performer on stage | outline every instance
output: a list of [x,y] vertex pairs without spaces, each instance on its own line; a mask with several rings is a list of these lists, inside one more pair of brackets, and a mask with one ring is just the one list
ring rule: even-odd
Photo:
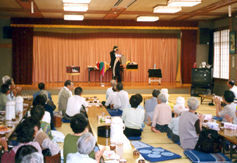
[[120,72],[121,58],[121,54],[118,54],[118,46],[114,46],[113,49],[114,50],[110,52],[111,61],[110,64],[111,69],[112,67],[113,73],[112,78],[118,80],[116,81],[120,82],[122,81]]

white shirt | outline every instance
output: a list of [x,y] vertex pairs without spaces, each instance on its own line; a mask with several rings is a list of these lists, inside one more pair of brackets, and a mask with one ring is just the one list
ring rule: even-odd
[[70,163],[97,163],[97,161],[91,158],[87,155],[85,154],[81,154],[78,152],[74,153],[71,153],[67,155],[67,161],[65,162]]
[[237,86],[234,85],[232,88],[229,89],[234,93],[235,97],[236,100],[237,98]]
[[41,121],[43,121],[50,124],[51,120],[51,117],[49,112],[47,111],[45,111],[44,115]]
[[128,92],[123,90],[122,90],[118,92],[118,96],[119,96],[121,102],[121,106],[120,110],[122,110],[126,108],[129,108],[130,105],[129,102]]
[[71,97],[72,95],[72,91],[70,90],[65,86],[64,87],[69,93]]
[[107,89],[106,94],[106,98],[107,100],[109,96],[112,92],[113,93],[112,87],[111,87]]
[[74,95],[74,96],[69,97],[67,104],[66,114],[71,117],[75,115],[76,114],[80,113],[80,110],[82,106],[87,107],[88,107],[88,103],[86,102],[85,98],[82,97],[78,95]]
[[112,104],[114,105],[113,108],[114,109],[120,109],[121,107],[121,103],[120,99],[118,95],[118,92],[114,92],[113,90],[112,94],[111,92],[108,98],[106,101],[105,106],[108,106]]
[[144,109],[136,108],[125,108],[123,111],[122,118],[124,122],[126,127],[134,129],[141,129],[142,127],[142,125],[144,121],[145,116],[145,112]]
[[179,122],[180,116],[174,118],[173,117],[171,121],[168,125],[168,127],[172,130],[173,134],[177,135],[178,137],[179,135]]

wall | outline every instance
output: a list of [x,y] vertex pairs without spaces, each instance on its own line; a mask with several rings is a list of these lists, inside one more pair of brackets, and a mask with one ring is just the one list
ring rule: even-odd
[[[6,18],[0,18],[0,79],[5,75],[7,74],[11,76],[12,76],[12,39],[9,39],[3,38],[3,27],[5,26],[9,26],[10,24],[10,19]],[[0,83],[2,83],[2,80],[0,80]]]

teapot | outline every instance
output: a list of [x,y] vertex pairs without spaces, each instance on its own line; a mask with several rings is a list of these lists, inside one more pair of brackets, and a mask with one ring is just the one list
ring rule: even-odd
[[123,131],[125,128],[125,126],[122,119],[120,118],[122,117],[116,116],[114,118],[113,116],[111,120],[110,133],[110,142],[114,144],[121,144],[123,143],[123,139],[124,135],[123,136]]

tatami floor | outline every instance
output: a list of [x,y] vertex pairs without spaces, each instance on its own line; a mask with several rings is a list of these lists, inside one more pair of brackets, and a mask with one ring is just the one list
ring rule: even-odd
[[[181,163],[190,162],[183,153],[183,149],[178,145],[173,143],[172,141],[167,138],[166,134],[160,133],[161,134],[154,133],[151,131],[149,126],[146,126],[142,134],[142,142],[146,143],[155,147],[161,147],[171,151],[178,154],[182,156],[182,158],[168,161],[164,161],[164,162],[177,163]],[[206,100],[202,105],[201,104],[198,110],[199,113],[216,115],[215,114],[215,106],[210,106],[207,104],[211,101]],[[188,94],[170,94],[169,99],[169,101],[175,104],[176,99],[179,95],[180,96],[184,97],[186,101],[191,96]],[[62,127],[56,129],[59,131],[63,132],[65,135],[69,133],[72,133],[70,126],[68,123],[63,123]],[[84,97],[97,96],[100,100],[101,101],[105,100],[105,94],[95,94],[91,95],[83,95]],[[57,95],[53,95],[53,100],[55,103],[56,105],[57,101]],[[152,95],[148,94],[143,94],[142,93],[143,97],[148,97]],[[59,144],[61,145],[62,148],[63,146],[63,144]]]

